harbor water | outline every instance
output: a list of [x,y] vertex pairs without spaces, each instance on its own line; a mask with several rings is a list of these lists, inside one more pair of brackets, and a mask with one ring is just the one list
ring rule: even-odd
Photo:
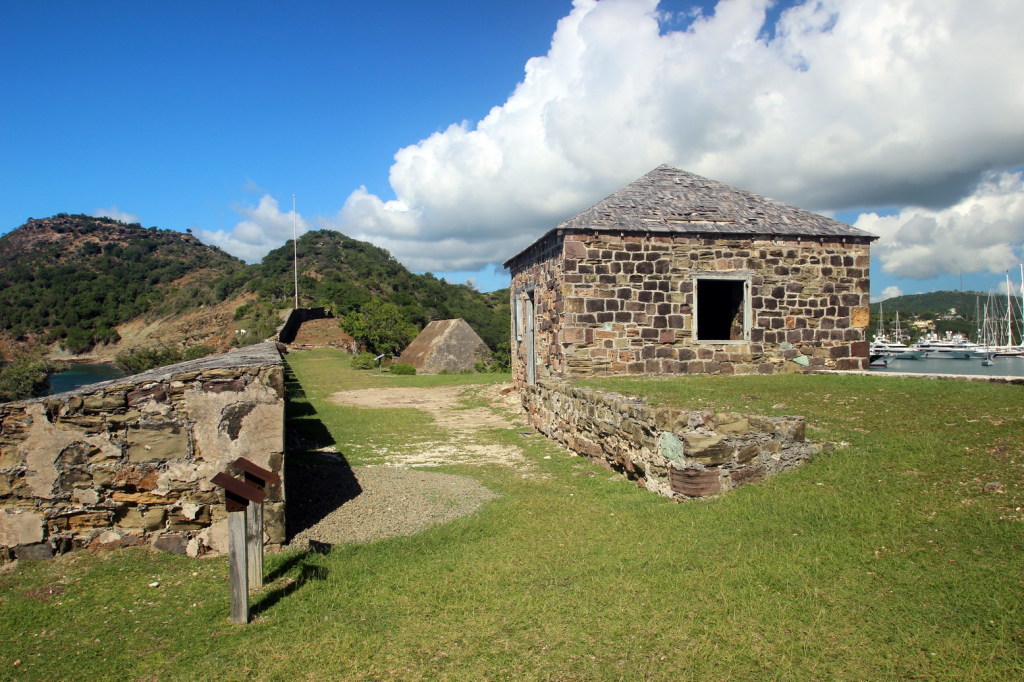
[[979,376],[1005,376],[1024,377],[1024,357],[994,357],[992,366],[984,366],[981,359],[952,359],[946,358],[934,359],[924,358],[915,360],[911,359],[891,359],[886,367],[871,367],[872,372],[888,372],[934,374],[949,374]]
[[115,365],[110,363],[78,363],[69,365],[67,370],[50,375],[50,395],[71,391],[83,386],[125,376],[124,372]]

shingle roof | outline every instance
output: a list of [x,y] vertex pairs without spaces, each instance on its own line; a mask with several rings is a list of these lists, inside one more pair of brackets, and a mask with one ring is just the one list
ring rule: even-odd
[[859,240],[875,240],[877,236],[814,213],[667,165],[662,165],[601,201],[555,227],[543,236],[556,230],[708,235],[741,235],[855,238]]

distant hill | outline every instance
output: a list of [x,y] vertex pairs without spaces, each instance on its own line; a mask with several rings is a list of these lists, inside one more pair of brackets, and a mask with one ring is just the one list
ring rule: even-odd
[[[421,328],[433,320],[461,317],[467,321],[492,349],[509,341],[509,289],[483,294],[466,285],[449,283],[430,274],[413,274],[387,251],[368,242],[358,241],[332,229],[308,232],[299,238],[297,248],[300,275],[299,282],[300,299],[307,305],[322,305],[329,308],[339,317],[361,306],[375,296],[398,306],[407,320]],[[288,301],[293,295],[293,249],[290,243],[268,253],[260,264],[254,267],[246,289],[257,293],[263,300]]]
[[[881,303],[871,304],[872,316],[877,315],[881,307],[888,319],[898,311],[903,317],[925,313],[933,313],[938,314],[945,313],[954,308],[966,319],[973,320],[979,303],[983,307],[988,297],[987,293],[964,291],[939,291],[927,293],[907,295],[887,299]],[[1016,297],[1015,310],[1020,310],[1020,297]],[[1001,297],[1005,302],[1005,293]]]
[[28,337],[38,343],[58,342],[73,353],[83,352],[97,343],[115,342],[120,338],[115,327],[138,317],[180,313],[227,298],[245,285],[245,263],[214,247],[204,245],[190,234],[81,215],[60,214],[51,218],[30,221],[0,238],[0,328],[14,337]]
[[[914,318],[926,320],[930,328],[940,334],[951,332],[962,334],[973,340],[977,339],[978,331],[990,295],[986,293],[963,291],[940,291],[896,297],[871,305],[871,320],[868,330],[869,338],[873,337],[879,327],[880,312],[884,314],[886,331],[892,331],[897,313],[902,321],[902,329],[913,338],[923,335],[927,330],[919,328],[915,330],[909,321]],[[1006,305],[1005,294],[996,294],[993,304],[996,317],[1005,315]],[[1021,298],[1015,296],[1012,302],[1013,319],[1017,320],[1021,310]],[[947,315],[951,309],[956,309],[957,317],[951,317]]]
[[[29,346],[50,345],[78,355],[100,344],[119,346],[170,346],[243,344],[264,340],[280,322],[280,311],[294,306],[293,248],[291,242],[271,252],[257,265],[248,265],[217,248],[205,245],[190,234],[81,215],[62,215],[31,221],[0,238],[0,330],[8,338]],[[407,321],[421,328],[434,319],[464,317],[493,350],[509,342],[509,290],[482,294],[468,286],[449,283],[430,274],[414,275],[380,247],[327,230],[307,233],[298,239],[300,306],[325,306],[340,317],[374,299],[396,304]]]

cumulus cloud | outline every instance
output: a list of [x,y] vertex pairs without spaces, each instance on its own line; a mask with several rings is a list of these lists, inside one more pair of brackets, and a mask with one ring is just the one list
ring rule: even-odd
[[298,236],[310,230],[309,225],[302,217],[291,212],[282,212],[276,199],[269,195],[263,195],[256,207],[246,206],[235,207],[235,211],[244,218],[229,231],[195,230],[196,236],[205,243],[216,246],[248,262],[259,261],[267,252],[284,244],[292,237],[294,216],[295,231]]
[[139,216],[129,213],[121,211],[115,204],[109,208],[103,208],[97,209],[92,213],[93,217],[107,217],[128,224],[140,222]]
[[854,226],[879,235],[880,239],[874,248],[885,272],[911,278],[928,279],[947,273],[1005,272],[1019,263],[1024,254],[1024,173],[988,173],[972,194],[948,208],[937,210],[914,207],[905,208],[895,215],[881,216],[875,213],[865,213],[858,218]]
[[893,298],[903,296],[903,291],[897,286],[894,285],[884,288],[880,295],[871,297],[871,302],[881,302]]
[[[711,13],[670,14],[654,0],[574,0],[572,11],[557,23],[547,54],[528,60],[523,78],[506,101],[475,122],[459,122],[397,152],[388,178],[395,197],[379,197],[359,187],[324,224],[387,248],[409,267],[439,271],[472,270],[505,260],[548,229],[664,162],[816,211],[914,205],[932,210],[895,242],[909,247],[907,253],[887,250],[887,263],[893,272],[929,271],[927,235],[939,231],[935,216],[964,197],[985,171],[1012,168],[1024,163],[1024,42],[1024,4],[999,0],[808,0],[771,15],[770,0],[722,0]],[[974,235],[956,257],[976,263],[1000,260],[993,248],[1008,239]]]
[[663,162],[816,210],[911,203],[936,207],[955,202],[985,169],[1024,162],[1024,99],[1019,97],[1024,6],[996,2],[908,0],[809,1],[784,11],[775,27],[766,27],[767,0],[720,2],[711,16],[696,16],[684,30],[669,30],[655,0],[576,0],[570,14],[559,22],[547,55],[529,60],[524,78],[507,101],[474,125],[463,121],[399,151],[389,175],[396,198],[387,202],[361,189],[352,193],[336,219],[338,228],[387,246],[403,261],[435,269],[470,268],[505,259],[545,230]]

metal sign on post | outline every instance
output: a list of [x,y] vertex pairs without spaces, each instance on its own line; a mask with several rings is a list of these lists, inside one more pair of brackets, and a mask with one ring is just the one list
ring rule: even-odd
[[222,472],[212,478],[211,482],[225,490],[225,503],[228,514],[229,558],[229,570],[231,593],[231,621],[236,624],[245,624],[249,621],[248,604],[248,581],[246,529],[246,509],[253,503],[262,504],[265,498],[265,491]]
[[[248,587],[250,591],[261,589],[263,585],[264,564],[263,558],[264,519],[262,500],[249,505],[246,510],[247,527],[246,532],[247,547]],[[243,473],[245,482],[265,493],[266,485],[278,483],[282,480],[279,475],[263,468],[243,457],[239,457],[232,464]]]

